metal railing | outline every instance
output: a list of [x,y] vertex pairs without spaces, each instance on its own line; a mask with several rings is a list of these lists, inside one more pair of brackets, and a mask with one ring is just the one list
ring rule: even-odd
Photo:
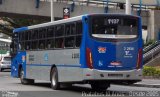
[[160,44],[160,41],[157,41],[153,43],[143,49],[143,53],[145,53],[149,51],[155,47]]
[[153,60],[155,59],[153,58],[156,58],[159,54],[160,56],[160,43],[158,42],[156,42],[156,43],[149,46],[142,51],[145,51],[143,55],[143,60],[144,64],[145,64],[150,61]]

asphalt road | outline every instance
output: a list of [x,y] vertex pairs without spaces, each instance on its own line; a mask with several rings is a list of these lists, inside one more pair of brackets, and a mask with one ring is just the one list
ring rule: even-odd
[[34,85],[23,85],[21,84],[19,79],[10,77],[10,72],[8,71],[3,71],[5,72],[0,72],[0,97],[100,97],[119,96],[117,97],[129,96],[133,97],[138,96],[146,96],[151,97],[149,96],[159,97],[160,95],[160,88],[153,88],[139,87],[129,86],[115,85],[111,85],[111,86],[105,93],[92,91],[89,85],[75,85],[71,87],[65,87],[60,90],[53,90],[50,88],[50,84],[51,83],[47,82],[36,81]]

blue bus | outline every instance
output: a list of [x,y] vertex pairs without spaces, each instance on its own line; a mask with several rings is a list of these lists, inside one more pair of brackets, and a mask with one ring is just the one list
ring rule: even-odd
[[41,80],[50,81],[52,89],[59,89],[62,84],[75,84],[79,83],[83,84],[91,84],[92,89],[99,90],[106,90],[112,83],[121,84],[132,84],[136,82],[141,81],[142,77],[142,31],[141,18],[137,16],[121,14],[89,14],[56,21],[47,23],[30,26],[26,27],[18,28],[13,31],[13,38],[11,46],[12,63],[11,68],[11,73],[12,77],[20,78],[22,84],[27,84],[34,83],[34,80]]

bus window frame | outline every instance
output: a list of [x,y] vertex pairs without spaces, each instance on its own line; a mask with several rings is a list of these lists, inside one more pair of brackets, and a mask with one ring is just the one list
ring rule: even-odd
[[[93,39],[97,41],[106,42],[127,42],[134,41],[138,39],[139,39],[140,35],[139,30],[139,18],[135,16],[128,16],[118,15],[114,16],[116,15],[111,16],[113,15],[101,15],[97,16],[89,16],[89,26],[90,24],[89,29],[89,36],[92,40]],[[92,27],[93,23],[92,25],[92,19],[96,17],[109,17],[113,18],[113,16],[116,18],[116,17],[125,19],[129,18],[129,19],[133,18],[137,20],[137,37],[136,38],[132,38],[128,39],[130,38],[124,39],[109,39],[105,38],[107,39],[101,38],[97,38],[92,36]]]
[[[68,22],[70,23],[65,23],[65,32],[64,41],[64,45],[65,49],[71,49],[75,48],[75,44],[76,30],[76,22]],[[70,46],[66,46],[66,39],[70,39],[68,38],[73,38],[73,43],[72,44],[74,45]],[[70,27],[69,28],[69,35],[66,31],[66,26]],[[74,25],[75,32],[74,30],[72,34],[72,28],[73,26],[71,25]]]
[[[76,24],[76,36],[75,39],[76,38],[75,40],[75,48],[80,48],[82,43],[83,33],[83,22],[81,21],[77,21]],[[81,37],[80,44],[78,47],[76,42],[77,42],[77,37],[79,36]],[[81,34],[77,32],[80,32],[78,30],[80,29],[77,29],[77,25],[81,24],[79,25],[81,25]]]
[[[17,44],[21,45],[21,49],[18,50],[23,51],[31,51],[48,50],[55,50],[59,49],[57,50],[64,49],[76,49],[81,47],[82,38],[83,34],[83,24],[81,20],[80,21],[76,21],[72,22],[64,23],[56,25],[42,27],[33,29],[20,32],[17,33],[21,35],[21,36],[26,34],[27,32],[29,36],[28,37],[29,40],[24,39],[23,41],[23,38],[19,38],[19,43]],[[65,39],[72,37],[73,39],[73,46],[69,47],[65,47]],[[61,36],[56,36],[56,27],[58,26],[62,26],[63,28],[62,32]],[[62,39],[62,43],[63,47],[56,47],[56,42],[57,42],[56,40],[58,39]],[[69,25],[70,26],[70,33],[72,34],[66,35],[66,25]],[[79,37],[81,37],[80,44],[80,45],[78,48],[76,44],[77,38],[77,37],[81,36]],[[49,29],[52,29],[53,30],[53,34],[52,35],[54,36],[49,37],[48,32]],[[52,41],[54,42],[52,47],[50,48],[48,48],[48,41]],[[45,45],[44,43],[44,48],[40,48],[40,41],[44,41]],[[72,31],[72,26],[73,24],[75,28],[75,32],[72,32],[71,29]],[[45,37],[43,35],[43,39],[40,35],[41,33],[45,33]],[[31,44],[29,46],[29,49],[26,48],[27,44]],[[32,42],[35,42],[35,40],[37,45],[34,47],[32,46],[36,44]],[[81,25],[80,29],[78,29],[79,24],[81,24]],[[45,29],[45,32],[44,31],[40,32],[42,30]],[[78,30],[82,31],[80,32],[80,34]],[[24,43],[23,44],[23,45],[20,44]],[[31,33],[28,33],[29,32]],[[31,34],[32,33],[34,34]]]

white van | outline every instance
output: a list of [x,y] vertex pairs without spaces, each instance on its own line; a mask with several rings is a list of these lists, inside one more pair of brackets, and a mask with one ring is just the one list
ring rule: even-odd
[[1,58],[3,59],[0,60],[0,71],[3,71],[5,69],[11,69],[11,57],[9,56],[5,56]]

